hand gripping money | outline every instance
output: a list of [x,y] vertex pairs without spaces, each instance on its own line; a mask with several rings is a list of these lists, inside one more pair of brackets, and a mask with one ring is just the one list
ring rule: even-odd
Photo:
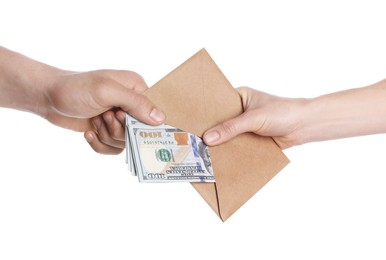
[[210,159],[209,150],[202,140],[202,139],[194,135],[168,125],[154,126],[147,125],[126,114],[126,161],[132,174],[138,176],[140,182],[213,182],[215,181]]

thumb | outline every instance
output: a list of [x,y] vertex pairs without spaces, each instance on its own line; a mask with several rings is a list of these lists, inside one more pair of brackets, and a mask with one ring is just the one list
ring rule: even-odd
[[252,110],[245,112],[239,116],[219,124],[216,126],[206,131],[203,136],[204,142],[208,145],[218,145],[224,143],[240,134],[247,132],[254,132],[259,130],[263,124],[264,119],[256,115],[257,110]]
[[147,97],[132,90],[126,88],[119,85],[117,85],[109,89],[108,93],[104,96],[109,106],[114,107],[120,107],[123,111],[127,112],[134,117],[143,122],[150,125],[158,125],[162,123],[165,119],[164,113],[153,104]]

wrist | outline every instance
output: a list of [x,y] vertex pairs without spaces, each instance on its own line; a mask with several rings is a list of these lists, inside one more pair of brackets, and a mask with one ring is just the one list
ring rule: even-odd
[[54,83],[57,76],[65,73],[59,69],[43,64],[39,64],[29,76],[30,78],[25,81],[23,85],[29,87],[34,93],[31,97],[31,102],[26,109],[30,112],[34,113],[46,119],[50,109],[50,98],[51,88],[55,85]]
[[302,133],[300,139],[301,144],[323,141],[350,136],[347,126],[350,126],[355,119],[352,116],[350,112],[353,109],[350,109],[351,105],[345,102],[344,98],[342,99],[346,94],[345,92],[337,92],[309,99],[307,101],[304,107],[302,116],[301,125]]
[[42,63],[38,62],[18,53],[0,47],[0,106],[33,113],[45,117],[48,103],[47,92],[55,75],[59,74],[61,70]]
[[33,73],[32,79],[30,83],[30,87],[36,90],[34,103],[30,103],[29,111],[38,115],[46,119],[52,108],[51,101],[51,94],[56,91],[52,89],[56,87],[57,78],[66,73],[65,71],[43,64],[41,64],[42,66]]
[[318,98],[309,98],[305,99],[302,99],[301,106],[299,106],[299,113],[297,113],[298,117],[297,121],[298,123],[297,133],[295,138],[295,145],[302,145],[314,141],[315,135],[314,130],[315,130],[314,126],[315,122],[314,121],[316,116],[320,110],[319,105]]
[[283,142],[282,146],[289,147],[301,145],[306,143],[311,142],[312,133],[309,132],[309,126],[312,116],[312,112],[311,112],[313,105],[314,100],[307,98],[295,98],[290,100],[291,105],[287,106],[287,114],[288,118],[286,119],[290,122],[287,129],[288,135],[281,141]]

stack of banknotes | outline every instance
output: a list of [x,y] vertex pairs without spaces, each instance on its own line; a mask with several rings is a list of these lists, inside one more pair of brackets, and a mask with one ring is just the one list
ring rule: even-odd
[[215,182],[208,146],[199,137],[168,125],[153,126],[147,125],[126,114],[126,162],[133,176],[137,176],[140,182]]

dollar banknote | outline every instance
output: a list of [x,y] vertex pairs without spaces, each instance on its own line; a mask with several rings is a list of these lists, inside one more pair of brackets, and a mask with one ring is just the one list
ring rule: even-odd
[[215,181],[208,147],[201,138],[195,135],[181,130],[168,125],[152,126],[147,125],[126,114],[126,161],[132,174],[138,176],[139,182],[213,182]]

